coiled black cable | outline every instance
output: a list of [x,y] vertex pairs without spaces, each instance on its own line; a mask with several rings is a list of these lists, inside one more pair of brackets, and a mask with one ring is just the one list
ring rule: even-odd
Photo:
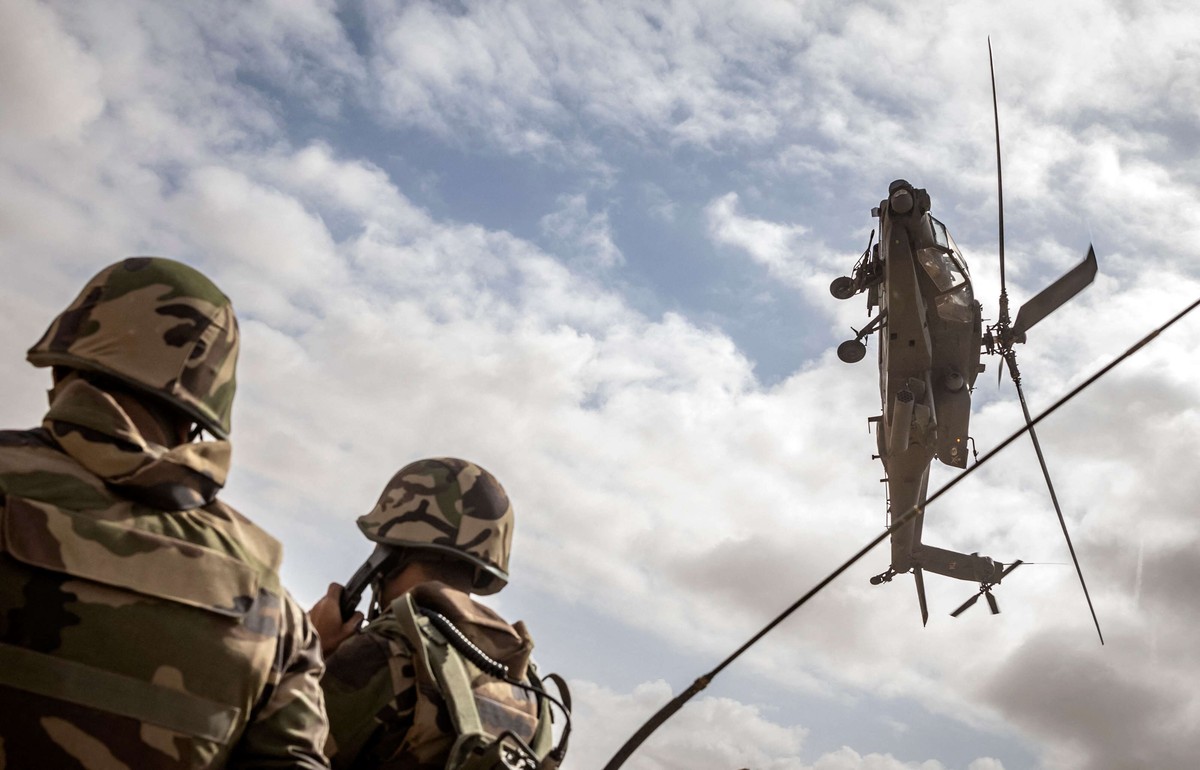
[[456,650],[484,672],[496,678],[509,681],[508,666],[490,657],[476,645],[444,615],[433,610],[425,608],[419,608],[419,612],[430,620]]
[[543,689],[517,680],[509,675],[509,666],[492,658],[476,645],[444,615],[428,608],[419,607],[418,611],[430,620],[431,624],[441,632],[451,646],[485,673],[533,694],[537,697],[544,697],[557,706],[564,715],[565,723],[563,735],[554,751],[560,758],[565,753],[566,743],[572,727],[569,707]]

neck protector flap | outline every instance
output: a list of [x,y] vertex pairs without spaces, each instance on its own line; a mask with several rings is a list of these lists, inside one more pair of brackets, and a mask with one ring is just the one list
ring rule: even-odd
[[100,477],[123,496],[165,510],[190,510],[210,503],[225,484],[231,457],[231,446],[228,441],[218,440],[186,443],[173,447],[166,447],[147,440],[127,413],[110,394],[83,379],[76,379],[53,391],[51,407],[42,424],[64,451],[88,470]]

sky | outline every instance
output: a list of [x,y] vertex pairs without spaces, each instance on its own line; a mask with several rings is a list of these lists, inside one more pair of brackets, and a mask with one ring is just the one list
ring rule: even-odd
[[[201,268],[235,301],[243,336],[233,434],[234,468],[224,497],[284,543],[284,581],[305,606],[351,574],[371,550],[354,525],[397,469],[420,456],[461,456],[489,468],[506,487],[518,517],[509,587],[488,603],[533,631],[540,667],[568,677],[577,703],[567,770],[599,768],[641,723],[882,530],[885,498],[866,420],[880,411],[874,341],[864,362],[846,366],[833,351],[868,320],[862,297],[839,303],[826,287],[851,269],[872,231],[870,212],[898,177],[925,189],[967,258],[986,319],[995,319],[998,288],[995,162],[987,42],[994,46],[1004,161],[1007,277],[1014,308],[1096,247],[1100,273],[1091,288],[1037,327],[1019,353],[1030,406],[1036,413],[1200,295],[1199,14],[1186,2],[797,2],[265,0],[259,3],[57,3],[5,0],[0,7],[0,424],[27,428],[41,421],[49,375],[24,363],[24,352],[99,268],[128,255],[166,255]],[[1041,425],[1039,432],[1107,643],[1100,646],[1029,443],[1019,440],[928,509],[926,543],[1028,563],[995,591],[1004,613],[947,614],[975,591],[970,583],[927,578],[932,619],[922,628],[909,576],[876,588],[866,578],[887,568],[886,547],[873,552],[723,673],[640,749],[625,767],[790,770],[1045,770],[1189,766],[1200,751],[1200,674],[1195,451],[1200,320],[1188,317]],[[975,389],[971,432],[982,454],[1022,424],[1020,408],[991,358]],[[959,472],[935,467],[934,489]]]

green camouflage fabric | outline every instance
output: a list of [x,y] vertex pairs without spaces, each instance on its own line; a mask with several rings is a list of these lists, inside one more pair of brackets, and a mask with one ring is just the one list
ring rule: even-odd
[[[329,657],[323,681],[331,732],[326,748],[335,770],[354,768],[379,768],[389,770],[443,770],[457,736],[446,702],[426,668],[415,664],[413,651],[418,643],[408,638],[391,607],[355,636],[345,642]],[[526,680],[533,643],[523,623],[509,625],[495,612],[473,601],[469,595],[433,581],[416,586],[411,593],[417,605],[442,613],[487,655],[509,666],[510,674],[519,681]],[[484,673],[467,662],[475,701],[484,729],[496,736],[507,729],[530,743],[538,725],[538,703],[530,693]]]
[[438,552],[471,562],[479,569],[473,592],[486,595],[497,592],[506,585],[514,522],[513,510],[504,489],[493,475],[476,464],[456,458],[434,458],[413,462],[398,471],[385,487],[374,509],[356,521],[367,538],[378,543]]
[[113,376],[183,410],[218,438],[227,438],[231,430],[230,417],[236,384],[235,371],[239,343],[238,328],[230,300],[201,273],[179,262],[157,257],[132,257],[104,269],[87,284],[73,303],[55,319],[39,342],[28,351],[28,360],[36,366],[61,366]]
[[77,377],[59,384],[42,428],[0,434],[0,768],[85,768],[92,770],[183,768],[328,768],[323,752],[327,731],[320,680],[323,670],[319,641],[304,612],[279,584],[280,544],[216,498],[228,468],[229,448],[223,441],[166,448],[146,441],[113,397]]

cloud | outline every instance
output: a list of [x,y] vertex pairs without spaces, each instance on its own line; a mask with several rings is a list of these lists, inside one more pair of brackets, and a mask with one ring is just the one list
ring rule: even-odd
[[[811,763],[802,758],[808,731],[799,725],[782,724],[758,707],[719,697],[699,696],[687,704],[650,736],[624,765],[632,770],[680,770],[703,767],[728,768],[744,767],[769,770],[951,770],[938,761],[902,761],[889,754],[868,753],[864,755],[846,746],[824,754]],[[588,681],[573,680],[570,684],[577,704],[568,763],[578,767],[598,767],[616,753],[622,742],[673,696],[671,689],[664,681],[647,682],[623,694]],[[1004,770],[1001,761],[983,756],[970,762],[963,770]]]
[[741,210],[741,199],[738,193],[730,192],[709,201],[704,209],[708,237],[713,243],[749,257],[752,261],[765,267],[769,275],[781,284],[799,290],[815,312],[835,318],[834,326],[842,335],[850,328],[863,326],[861,300],[840,303],[831,301],[828,287],[833,278],[850,273],[856,258],[830,248],[809,226],[788,222],[778,222],[745,214]]
[[365,85],[366,63],[360,58],[338,16],[338,4],[333,0],[271,0],[262,6],[251,8],[235,1],[223,0],[191,14],[189,19],[202,30],[212,49],[236,61],[238,76],[264,79],[321,117],[335,117],[346,103],[346,96]]
[[[800,766],[800,752],[806,733],[802,727],[778,724],[765,717],[760,709],[725,698],[702,697],[687,706],[654,735],[627,762],[626,767],[662,770],[670,768],[725,767],[787,768]],[[670,688],[664,681],[649,682],[639,686],[630,693],[619,693],[590,682],[575,680],[570,683],[577,704],[574,720],[579,726],[573,736],[569,764],[579,767],[598,767],[615,753],[626,736],[630,735],[673,695]]]
[[665,137],[672,142],[705,146],[720,142],[758,142],[771,138],[780,129],[779,111],[796,100],[775,68],[785,52],[753,43],[765,35],[771,43],[783,43],[791,32],[810,26],[802,12],[786,3],[767,3],[736,11],[715,3],[702,8],[664,4],[601,3],[591,0],[568,7],[546,1],[532,4],[483,4],[464,12],[432,3],[412,3],[397,13],[391,5],[374,2],[367,10],[378,46],[372,65],[385,87],[381,104],[397,122],[417,125],[459,142],[466,135],[480,136],[503,151],[541,153],[587,138],[593,130],[617,129],[639,139]]
[[100,66],[75,39],[64,32],[51,11],[32,2],[16,0],[0,8],[0,88],[5,97],[4,109],[0,111],[0,130],[9,142],[39,137],[51,137],[67,141],[78,141],[80,134],[102,111],[105,103],[96,88],[100,75]]
[[710,237],[719,243],[744,250],[753,260],[766,266],[778,279],[803,289],[812,273],[803,251],[806,245],[803,238],[810,231],[802,225],[785,225],[745,216],[738,211],[739,195],[731,192],[711,201],[705,209]]
[[587,197],[582,194],[563,196],[559,199],[560,209],[545,216],[539,222],[541,232],[557,253],[568,256],[575,255],[584,265],[591,264],[601,268],[610,268],[624,262],[624,257],[613,241],[608,213],[604,211],[593,214],[589,212]]
[[1056,750],[1049,758],[1050,767],[1087,767],[1099,770],[1144,766],[1186,766],[1197,750],[1196,739],[1180,739],[1179,731],[1196,711],[1193,694],[1162,672],[1155,676],[1145,669],[1123,670],[1095,650],[1083,654],[1074,646],[1048,633],[1033,637],[1018,650],[1012,662],[1014,672],[990,681],[987,690],[1015,721],[1035,733],[1051,736]]

